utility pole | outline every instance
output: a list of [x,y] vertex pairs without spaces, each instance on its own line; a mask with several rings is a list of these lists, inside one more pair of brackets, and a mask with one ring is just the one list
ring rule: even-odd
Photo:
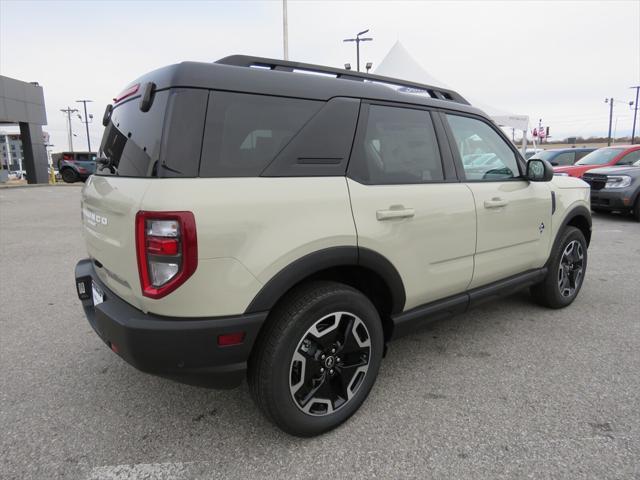
[[288,29],[287,6],[287,0],[283,0],[283,56],[284,60],[289,60],[288,41]]
[[606,100],[605,98],[605,103],[609,103],[609,118],[608,137],[608,141],[607,145],[610,146],[611,144],[612,123],[613,111],[614,102],[614,98],[607,98]]
[[640,90],[640,85],[633,87],[629,87],[636,90],[636,94],[634,106],[634,114],[632,132],[631,140],[631,144],[635,144],[635,134],[636,124],[638,109],[639,94]]
[[92,102],[92,100],[83,100],[76,100],[77,103],[83,103],[84,107],[84,121],[80,115],[79,115],[81,122],[85,124],[86,130],[87,139],[88,147],[88,151],[91,152],[91,148],[89,130],[88,124],[92,122],[93,118],[93,115],[87,115],[87,103]]
[[355,38],[352,38],[344,39],[343,42],[355,42],[356,44],[357,58],[357,71],[360,72],[360,57],[359,46],[360,42],[371,41],[374,39],[369,37],[365,38],[360,38],[360,36],[365,34],[365,33],[369,32],[369,29],[368,29],[358,33]]
[[73,136],[71,120],[71,113],[75,113],[79,110],[68,107],[64,109],[59,110],[67,115],[68,125],[68,147],[70,152],[73,152],[73,147],[72,138]]

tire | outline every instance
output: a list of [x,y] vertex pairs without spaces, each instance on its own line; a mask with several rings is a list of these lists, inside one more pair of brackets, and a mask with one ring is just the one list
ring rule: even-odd
[[640,193],[636,199],[633,209],[633,213],[634,219],[638,222],[640,222]]
[[273,311],[259,338],[249,362],[248,380],[252,396],[265,416],[285,432],[299,437],[310,437],[331,430],[344,422],[357,411],[368,395],[376,379],[382,357],[384,341],[381,321],[378,312],[369,299],[360,292],[346,285],[323,281],[315,281],[293,289]]
[[564,229],[548,264],[548,272],[544,280],[530,289],[533,297],[538,303],[546,307],[558,309],[570,305],[576,298],[582,286],[587,268],[587,244],[583,233],[577,228],[569,226]]
[[62,170],[61,174],[62,178],[65,183],[74,183],[79,180],[77,179],[79,178],[77,173],[71,168],[66,168]]

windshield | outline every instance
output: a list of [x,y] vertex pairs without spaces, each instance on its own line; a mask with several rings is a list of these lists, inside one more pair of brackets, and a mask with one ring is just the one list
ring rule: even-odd
[[615,157],[625,150],[624,148],[603,148],[590,153],[577,162],[576,165],[603,165],[608,163]]

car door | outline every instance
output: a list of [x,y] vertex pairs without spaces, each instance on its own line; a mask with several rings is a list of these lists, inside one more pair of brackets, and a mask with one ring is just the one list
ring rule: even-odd
[[347,181],[358,239],[358,247],[372,250],[386,257],[399,272],[404,284],[406,296],[405,310],[466,290],[472,277],[476,237],[475,207],[471,191],[457,180],[448,143],[439,144],[436,135],[437,129],[445,139],[439,117],[434,121],[431,113],[425,109],[403,107],[387,104],[362,104],[358,128],[349,165]]
[[[498,132],[496,127],[479,117],[447,113],[444,120],[447,126],[453,154],[462,178],[474,196],[477,218],[477,242],[474,260],[474,271],[470,288],[481,286],[535,268],[543,266],[547,258],[550,240],[552,205],[550,186],[546,183],[530,182],[523,177],[524,169],[515,150],[505,137]],[[474,167],[467,164],[464,157],[477,154],[493,155],[496,160],[486,166]]]

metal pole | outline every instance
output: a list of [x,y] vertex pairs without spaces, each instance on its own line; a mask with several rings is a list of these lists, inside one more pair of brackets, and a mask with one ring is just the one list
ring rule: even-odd
[[357,56],[357,71],[360,72],[360,64],[359,45],[360,41],[359,37],[356,38]]
[[609,120],[608,139],[608,146],[612,145],[611,144],[612,123],[612,118],[614,99],[612,98],[609,99],[610,103],[610,109]]
[[82,102],[84,106],[84,121],[86,129],[87,140],[88,146],[88,151],[91,152],[91,146],[90,142],[89,129],[88,127],[89,121],[87,113],[87,109],[86,104],[91,100],[81,100],[78,102]]
[[284,60],[289,60],[288,41],[288,29],[287,6],[287,0],[283,0],[283,54]]
[[635,144],[635,134],[636,124],[638,109],[639,94],[640,90],[640,84],[639,86],[631,87],[636,89],[636,94],[634,108],[634,114],[632,131],[631,144]]
[[73,136],[71,118],[71,114],[77,112],[77,109],[71,109],[69,106],[68,108],[59,110],[67,115],[68,125],[68,145],[70,152],[73,152],[73,145],[72,138]]

